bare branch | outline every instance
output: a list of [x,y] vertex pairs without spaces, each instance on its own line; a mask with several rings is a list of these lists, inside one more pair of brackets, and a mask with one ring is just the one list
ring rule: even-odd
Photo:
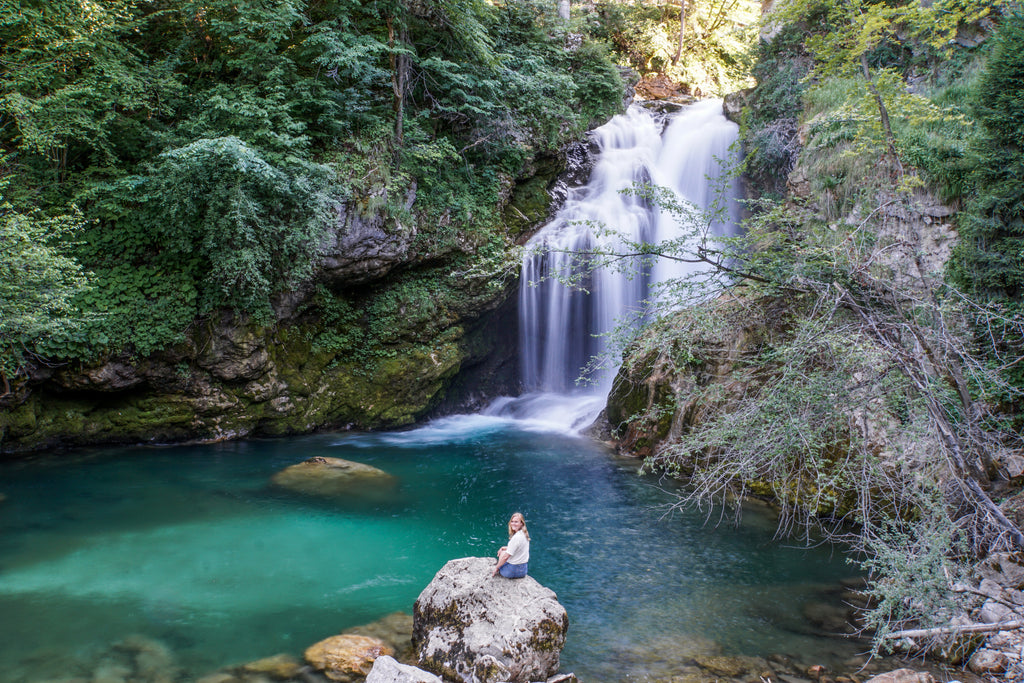
[[986,633],[1002,631],[1018,630],[1024,628],[1024,619],[1006,622],[1000,622],[992,624],[980,624],[976,623],[958,626],[949,626],[925,629],[913,629],[890,632],[882,635],[882,640],[897,640],[905,638],[915,639],[920,638],[927,638],[946,635],[955,635],[973,633]]

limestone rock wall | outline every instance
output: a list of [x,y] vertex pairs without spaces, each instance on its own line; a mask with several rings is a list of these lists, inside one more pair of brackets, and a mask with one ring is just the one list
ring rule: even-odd
[[[506,207],[499,232],[506,235],[503,251],[457,241],[439,248],[417,243],[418,226],[391,224],[347,206],[338,212],[337,228],[322,246],[322,265],[315,279],[276,297],[274,321],[263,324],[227,312],[195,323],[180,344],[144,358],[122,350],[89,364],[37,364],[30,376],[0,400],[0,454],[26,452],[45,448],[110,443],[160,443],[302,433],[325,428],[377,429],[404,426],[441,411],[471,409],[498,395],[517,391],[516,337],[517,245],[549,217],[558,175],[580,153],[574,150],[528,162],[519,181],[508,177],[503,199]],[[330,311],[323,294],[344,297],[345,315]],[[413,189],[405,201],[411,207],[416,200]]]

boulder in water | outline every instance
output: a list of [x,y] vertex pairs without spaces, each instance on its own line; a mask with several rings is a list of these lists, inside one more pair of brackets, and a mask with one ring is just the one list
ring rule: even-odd
[[317,456],[288,467],[274,475],[271,480],[274,484],[299,493],[323,496],[334,496],[353,495],[365,497],[388,492],[393,488],[396,482],[393,476],[370,465],[337,458],[321,457]]
[[307,648],[304,654],[306,661],[319,670],[331,680],[346,683],[366,677],[372,668],[375,659],[381,656],[394,654],[394,650],[381,640],[365,636],[349,634],[330,637]]
[[413,666],[400,663],[390,656],[381,656],[375,660],[372,670],[366,679],[366,683],[443,683],[442,679],[435,675]]
[[299,677],[304,664],[290,654],[281,653],[273,656],[267,657],[244,664],[240,668],[243,673],[250,674],[265,675],[276,680],[289,680]]
[[452,559],[439,572],[415,602],[413,620],[413,640],[419,666],[447,679],[467,683],[522,683],[547,679],[558,673],[560,653],[568,631],[568,615],[553,592],[530,577],[511,579],[492,576],[495,561],[490,558],[470,558]]
[[413,623],[413,618],[411,614],[399,612],[395,612],[371,623],[343,630],[342,635],[354,634],[375,638],[384,642],[394,650],[396,659],[404,662],[414,660],[414,654],[411,641]]

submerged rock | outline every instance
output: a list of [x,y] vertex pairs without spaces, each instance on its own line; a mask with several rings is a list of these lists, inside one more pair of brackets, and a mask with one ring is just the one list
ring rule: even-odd
[[342,634],[346,635],[351,634],[371,637],[383,641],[395,651],[395,657],[402,661],[411,661],[414,657],[412,642],[413,618],[411,614],[400,612],[395,612],[371,623],[346,629]]
[[239,670],[247,674],[263,674],[277,680],[288,680],[298,677],[303,666],[301,662],[291,655],[284,653],[264,658],[242,665]]
[[361,497],[390,491],[396,483],[394,477],[380,469],[365,464],[337,458],[329,458],[317,456],[288,467],[274,475],[271,480],[275,485],[300,493],[324,496],[357,495]]
[[568,631],[568,615],[553,592],[530,577],[512,580],[493,576],[494,559],[470,557],[449,561],[420,595],[414,606],[413,641],[420,666],[447,679],[469,683],[524,682],[546,680],[558,673],[560,653]]
[[350,634],[330,637],[311,646],[304,652],[305,660],[332,680],[347,683],[366,677],[370,672],[376,659],[385,655],[393,655],[395,651],[382,641],[371,637]]

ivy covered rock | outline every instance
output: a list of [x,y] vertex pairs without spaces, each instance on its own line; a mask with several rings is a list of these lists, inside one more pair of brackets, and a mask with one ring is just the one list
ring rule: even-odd
[[522,683],[549,679],[558,673],[560,655],[568,629],[568,615],[553,592],[528,576],[519,580],[492,576],[494,559],[469,557],[449,561],[420,595],[414,606],[413,640],[419,666],[446,679],[471,683]]
[[608,398],[604,416],[612,439],[621,451],[644,457],[657,454],[662,445],[700,426],[722,412],[731,400],[743,395],[758,385],[761,377],[745,368],[745,363],[767,340],[772,338],[788,315],[780,302],[766,299],[753,306],[724,297],[714,304],[714,324],[708,324],[684,313],[668,324],[669,329],[689,328],[693,336],[685,341],[681,336],[667,341],[662,329],[652,329],[627,351]]

